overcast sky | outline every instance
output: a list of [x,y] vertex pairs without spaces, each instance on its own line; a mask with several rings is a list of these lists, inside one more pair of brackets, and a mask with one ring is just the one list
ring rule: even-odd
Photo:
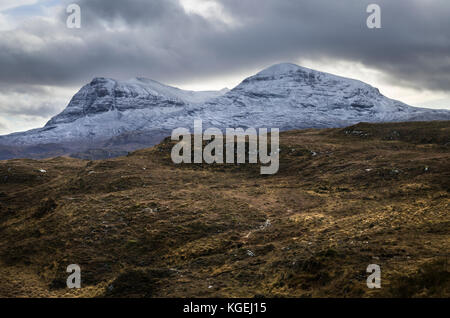
[[[127,79],[139,76],[150,78],[186,89],[203,90],[231,88],[247,77],[274,63],[289,62],[343,76],[359,79],[379,88],[383,94],[415,106],[450,109],[450,0],[199,0],[81,0],[77,1],[37,0],[0,0],[0,134],[39,127],[63,109],[79,88],[97,76]],[[69,29],[66,25],[66,6],[76,2],[81,8],[81,29]],[[368,29],[366,8],[371,2],[381,6],[381,29]]]

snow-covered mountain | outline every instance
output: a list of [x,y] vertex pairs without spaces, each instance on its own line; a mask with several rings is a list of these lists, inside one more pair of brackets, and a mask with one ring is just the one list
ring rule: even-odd
[[[235,88],[223,96],[206,102],[206,106],[200,110],[199,115],[204,118],[209,118],[218,126],[230,122],[245,126],[276,127],[283,129],[340,127],[354,124],[360,122],[387,122],[392,121],[443,120],[450,119],[450,110],[434,110],[409,106],[401,102],[384,97],[378,89],[360,81],[341,77],[298,66],[293,64],[284,63],[272,66],[245,80]],[[229,114],[225,122],[215,119],[214,113],[226,110]]]
[[232,90],[200,92],[186,91],[148,79],[140,78],[124,81],[102,78],[96,78],[86,85],[74,96],[65,110],[53,118],[42,128],[0,137],[0,154],[0,159],[22,156],[42,156],[79,152],[94,148],[98,148],[111,150],[110,155],[122,154],[116,150],[127,151],[155,144],[170,134],[172,129],[179,127],[192,127],[194,119],[202,119],[205,127],[212,126],[221,128],[232,127],[266,127],[279,129],[341,127],[361,122],[415,121],[420,120],[450,120],[450,111],[411,107],[401,102],[390,99],[382,95],[378,89],[362,82],[317,71],[287,63],[272,66],[246,79]]
[[105,78],[94,78],[90,83],[82,87],[78,93],[74,95],[67,107],[59,114],[52,118],[43,128],[35,129],[26,132],[16,133],[5,136],[0,136],[0,144],[6,145],[25,146],[47,143],[63,143],[70,146],[74,146],[81,142],[93,146],[98,143],[120,135],[124,133],[135,132],[146,132],[171,126],[164,127],[164,123],[177,114],[181,114],[191,105],[195,105],[226,93],[229,90],[197,92],[181,90],[149,79],[138,78],[122,82]]

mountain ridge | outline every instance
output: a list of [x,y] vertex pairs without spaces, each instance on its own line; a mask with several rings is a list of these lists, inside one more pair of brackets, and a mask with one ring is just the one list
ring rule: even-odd
[[[259,127],[278,128],[282,130],[312,128],[327,128],[348,126],[360,122],[384,122],[450,120],[450,111],[412,107],[401,102],[387,98],[376,88],[358,80],[351,79],[306,68],[290,63],[279,63],[271,66],[245,79],[238,85],[230,90],[196,92],[182,90],[147,78],[138,78],[122,81],[101,77],[97,77],[83,87],[75,94],[66,108],[59,114],[50,119],[44,127],[24,132],[0,136],[0,145],[15,148],[57,143],[70,153],[79,153],[89,149],[108,149],[119,153],[151,146],[159,142],[176,127],[192,127],[194,119],[202,119],[205,127]],[[21,150],[23,156],[33,156],[26,150]],[[0,156],[0,159],[7,159],[12,156]]]

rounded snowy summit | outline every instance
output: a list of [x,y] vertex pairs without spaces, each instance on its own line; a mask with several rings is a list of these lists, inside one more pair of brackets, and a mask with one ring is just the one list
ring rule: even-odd
[[306,71],[310,71],[312,72],[313,70],[303,67],[297,65],[292,63],[280,63],[271,66],[263,70],[256,74],[257,75],[270,76],[274,75],[285,74],[300,71],[298,70]]

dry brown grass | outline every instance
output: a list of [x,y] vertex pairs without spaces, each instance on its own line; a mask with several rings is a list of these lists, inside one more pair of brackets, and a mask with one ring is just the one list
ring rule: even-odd
[[[173,165],[169,159],[171,144],[167,141],[155,147],[135,152],[126,157],[102,161],[85,161],[67,158],[0,161],[0,297],[101,297],[105,296],[164,297],[252,297],[256,295],[283,297],[449,297],[449,280],[439,277],[448,277],[450,178],[450,122],[378,124],[361,124],[344,129],[290,131],[281,134],[281,162],[279,174],[261,177],[258,165]],[[66,266],[73,263],[80,264],[82,272],[82,290],[65,289]],[[366,287],[366,267],[373,262],[382,267],[382,289],[372,291]]]

